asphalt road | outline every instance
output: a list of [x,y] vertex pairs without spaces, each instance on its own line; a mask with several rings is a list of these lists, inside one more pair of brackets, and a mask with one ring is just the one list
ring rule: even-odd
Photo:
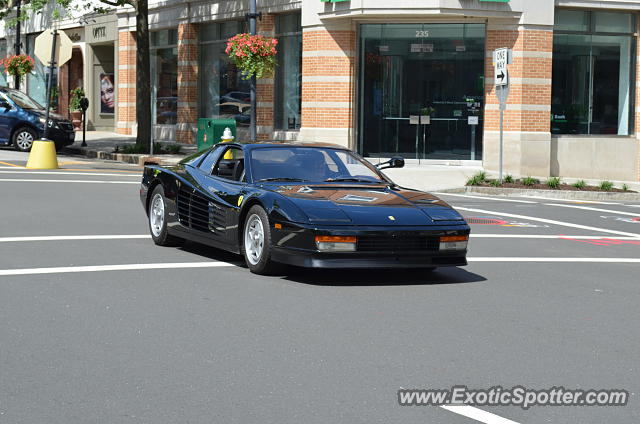
[[[24,171],[25,155],[0,149],[0,382],[0,423],[50,424],[93,423],[460,423],[637,423],[640,419],[637,395],[639,383],[640,321],[640,204],[579,202],[442,195],[473,223],[468,266],[425,273],[418,271],[308,271],[291,269],[283,276],[263,277],[250,274],[239,257],[191,243],[180,249],[156,247],[148,237],[146,218],[138,199],[139,167],[61,157],[63,171]],[[633,393],[627,407],[487,406],[472,410],[473,418],[437,406],[399,406],[397,392],[400,388],[439,389],[458,385],[477,388],[525,386],[534,390],[553,387],[625,389]],[[482,419],[477,411],[495,414]]]

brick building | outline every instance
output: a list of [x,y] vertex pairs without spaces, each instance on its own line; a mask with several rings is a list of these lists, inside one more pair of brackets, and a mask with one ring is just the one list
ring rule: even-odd
[[[404,155],[409,161],[463,163],[480,160],[487,170],[497,170],[499,146],[499,107],[494,86],[493,50],[504,46],[513,49],[513,62],[509,67],[510,89],[505,117],[505,171],[512,174],[640,181],[640,159],[637,94],[638,66],[638,2],[626,0],[393,0],[258,0],[259,32],[280,39],[276,75],[258,81],[258,132],[260,138],[334,142],[348,146],[370,158]],[[227,38],[246,30],[247,0],[150,1],[154,135],[156,139],[194,143],[197,117],[233,117],[245,134],[249,120],[249,87],[223,53]],[[135,134],[135,14],[130,7],[115,11],[117,34],[113,43],[117,101],[113,125],[118,133]]]

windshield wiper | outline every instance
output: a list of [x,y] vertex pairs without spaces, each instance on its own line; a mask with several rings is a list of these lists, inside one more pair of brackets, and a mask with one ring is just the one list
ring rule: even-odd
[[360,178],[352,177],[340,177],[336,178],[330,178],[325,180],[325,182],[356,182],[375,183],[382,183],[382,181],[380,180],[373,180]]
[[310,181],[308,180],[298,178],[280,177],[274,177],[272,178],[265,178],[257,180],[256,182],[261,182],[280,181],[286,181],[301,182]]

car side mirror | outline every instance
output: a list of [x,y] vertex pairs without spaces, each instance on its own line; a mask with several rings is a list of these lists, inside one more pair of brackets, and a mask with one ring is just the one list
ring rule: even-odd
[[394,157],[387,161],[376,165],[379,171],[380,170],[391,168],[403,168],[405,165],[405,161],[403,157]]

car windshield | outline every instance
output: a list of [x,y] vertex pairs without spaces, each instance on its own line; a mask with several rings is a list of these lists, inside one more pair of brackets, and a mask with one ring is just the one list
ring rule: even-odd
[[338,182],[348,182],[379,183],[383,181],[373,167],[357,156],[347,151],[328,148],[302,147],[265,147],[252,150],[251,159],[253,181],[279,181]]
[[31,98],[25,94],[19,91],[15,90],[8,90],[3,93],[8,97],[22,109],[31,109],[42,110],[45,108]]

